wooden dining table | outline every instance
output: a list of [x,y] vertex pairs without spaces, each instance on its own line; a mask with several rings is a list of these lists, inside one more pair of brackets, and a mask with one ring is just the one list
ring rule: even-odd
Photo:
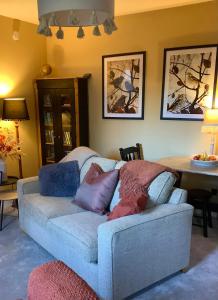
[[[193,156],[169,156],[171,157],[166,157],[162,158],[155,162],[157,162],[171,168],[177,171],[179,175],[179,177],[175,185],[175,186],[180,187],[182,178],[182,174],[186,173],[187,174],[192,174],[205,175],[211,177],[215,177],[215,179],[218,175],[218,161],[213,163],[212,161],[211,164],[214,166],[209,166],[210,164],[206,162],[205,165],[207,166],[197,166],[195,162],[193,164],[192,157]],[[211,217],[210,216],[210,220],[208,220],[205,212],[205,217],[203,212],[203,214],[203,233],[206,238],[207,236],[207,225],[208,221],[209,221],[210,225],[211,227],[212,225]],[[201,198],[202,198],[205,192],[206,191],[201,188],[197,190],[197,192]],[[214,188],[210,189],[210,192],[215,195],[217,194],[218,190],[218,189],[214,187]],[[205,206],[204,210],[206,211],[207,209],[206,207],[208,199],[207,200],[205,196]],[[198,224],[193,224],[196,225]]]
[[218,161],[216,165],[212,166],[198,166],[193,164],[192,160],[192,156],[171,156],[169,157],[165,157],[158,160],[156,162],[176,170],[179,172],[186,173],[198,174],[210,176],[218,176]]

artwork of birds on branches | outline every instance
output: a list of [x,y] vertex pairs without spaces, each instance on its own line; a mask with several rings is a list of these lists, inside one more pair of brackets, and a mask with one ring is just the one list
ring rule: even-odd
[[139,86],[140,64],[140,59],[130,59],[128,60],[122,60],[118,61],[108,62],[107,67],[107,72],[108,76],[107,81],[107,109],[108,113],[121,113],[134,114],[138,113],[139,105]]
[[180,55],[173,55],[170,57],[169,80],[169,87],[168,96],[167,111],[172,113],[179,114],[203,114],[206,106],[206,101],[209,94],[211,78],[210,79],[211,62],[212,52],[206,53],[200,53]]

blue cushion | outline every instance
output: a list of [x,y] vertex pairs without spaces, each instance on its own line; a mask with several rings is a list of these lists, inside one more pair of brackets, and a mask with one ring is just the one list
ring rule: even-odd
[[80,175],[79,166],[77,161],[69,161],[69,162],[53,164],[44,166],[40,169],[39,174],[40,190],[40,194],[44,196],[68,197],[71,197],[75,195],[80,183]]

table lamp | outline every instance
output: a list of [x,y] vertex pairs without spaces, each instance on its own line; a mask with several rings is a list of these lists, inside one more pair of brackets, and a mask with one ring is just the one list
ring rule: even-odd
[[216,135],[218,132],[218,109],[207,109],[204,116],[204,120],[201,132],[211,134],[210,150],[210,154],[213,155],[215,154],[216,136]]
[[[16,134],[16,140],[19,145],[20,140],[19,135],[19,121],[25,120],[29,120],[29,116],[25,98],[6,98],[4,99],[3,100],[3,107],[2,120],[14,121],[15,122]],[[23,178],[22,164],[21,155],[19,155],[18,164],[19,162],[19,178]]]

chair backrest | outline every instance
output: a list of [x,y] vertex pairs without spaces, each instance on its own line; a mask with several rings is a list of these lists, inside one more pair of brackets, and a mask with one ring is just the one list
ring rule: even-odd
[[138,159],[140,160],[142,159],[140,149],[140,144],[138,143],[137,142],[136,146],[132,146],[127,148],[121,148],[119,149],[120,153],[121,159],[125,161],[129,161]]

